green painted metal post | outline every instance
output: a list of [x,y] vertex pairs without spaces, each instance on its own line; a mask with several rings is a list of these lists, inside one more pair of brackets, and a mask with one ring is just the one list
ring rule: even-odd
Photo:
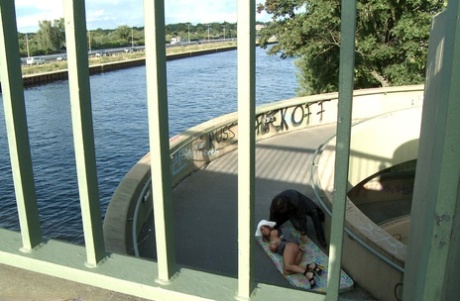
[[164,26],[165,22],[164,13],[164,0],[145,0],[144,4],[145,14],[145,36],[146,72],[149,129],[153,199],[158,268],[158,281],[167,283],[176,270],[173,224],[170,157],[168,115],[167,83],[166,70],[166,52],[164,39],[165,35]]
[[337,139],[335,165],[333,205],[332,216],[329,263],[328,284],[326,300],[338,300],[340,285],[344,225],[347,195],[350,146],[350,139],[352,115],[353,83],[355,42],[356,6],[356,0],[342,0],[341,33],[340,65],[339,84],[339,95],[337,125]]
[[42,236],[40,226],[36,196],[34,179],[30,149],[23,85],[20,63],[17,26],[16,25],[16,17],[14,1],[6,0],[0,0],[0,77],[2,88],[4,110],[12,169],[23,245],[22,249],[25,251],[30,251],[42,242]]
[[88,58],[87,49],[86,28],[85,1],[80,0],[64,1],[65,15],[65,23],[68,64],[69,84],[72,122],[79,192],[87,259],[87,266],[95,267],[106,255],[103,236],[101,211],[100,206],[93,130]]
[[255,172],[255,0],[238,0],[238,61],[237,65],[238,83],[238,192],[238,295],[240,299],[249,299],[255,285],[253,277],[254,228],[254,208]]
[[460,226],[460,120],[458,116],[460,109],[460,9],[459,1],[449,1],[448,9],[434,18],[429,44],[426,80],[419,151],[411,213],[411,226],[409,234],[408,253],[404,278],[404,287],[403,296],[404,300],[457,300],[460,292],[458,281],[460,274],[458,267],[460,259],[460,244],[458,238]]

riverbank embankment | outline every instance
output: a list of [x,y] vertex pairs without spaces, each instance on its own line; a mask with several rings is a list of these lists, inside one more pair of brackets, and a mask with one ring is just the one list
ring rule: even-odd
[[[23,84],[25,88],[33,86],[45,84],[60,80],[68,80],[68,69],[62,69],[64,70],[59,70],[26,75],[23,76]],[[145,57],[132,59],[125,59],[117,61],[91,65],[89,67],[89,71],[90,75],[98,74],[127,68],[145,65]],[[192,57],[220,52],[235,50],[238,46],[234,45],[232,46],[216,47],[207,49],[187,51],[177,53],[169,54],[166,57],[167,61]],[[0,94],[1,92],[1,84],[0,82]]]

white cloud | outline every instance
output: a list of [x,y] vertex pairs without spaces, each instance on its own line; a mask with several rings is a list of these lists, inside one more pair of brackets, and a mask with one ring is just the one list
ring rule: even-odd
[[16,0],[15,4],[16,10],[17,24],[19,31],[35,31],[38,27],[39,21],[49,20],[50,21],[62,18],[63,16],[63,7],[61,1],[52,1],[20,0]]
[[38,9],[48,10],[51,8],[58,6],[62,7],[62,1],[46,1],[26,0],[16,0],[15,3],[16,8],[28,8],[32,7]]
[[98,17],[103,16],[104,14],[104,9],[100,9],[98,10],[93,12],[93,16]]
[[198,23],[221,22],[227,21],[228,22],[236,22],[237,16],[237,0],[205,0],[197,1],[175,0],[165,0],[165,17],[168,23],[175,23],[184,22]]
[[[222,22],[236,22],[237,18],[237,0],[202,0],[198,1],[186,0],[165,0],[165,17],[166,23],[170,23],[189,22],[195,24],[199,23]],[[86,7],[87,27],[89,29],[101,28],[106,29],[115,28],[120,25],[137,26],[143,26],[144,22],[144,0],[85,0]],[[19,31],[34,31],[38,30],[38,22],[45,20],[54,20],[64,17],[63,0],[15,0],[17,21]],[[265,22],[268,18],[257,15],[258,20],[263,17]],[[257,0],[258,3],[264,0]]]

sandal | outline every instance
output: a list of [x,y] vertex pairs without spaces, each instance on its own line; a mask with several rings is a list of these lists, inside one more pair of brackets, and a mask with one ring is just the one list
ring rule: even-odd
[[[310,288],[313,289],[316,285],[315,278],[314,280],[314,275],[315,275],[313,271],[309,270],[306,270],[303,274],[307,279],[310,285]],[[309,278],[308,274],[309,272],[311,276]]]
[[[307,271],[311,271],[315,273],[317,276],[321,276],[321,275],[323,271],[321,267],[320,269],[320,266],[314,262],[313,263],[309,263],[306,265],[306,269]],[[310,266],[313,265],[313,267]]]

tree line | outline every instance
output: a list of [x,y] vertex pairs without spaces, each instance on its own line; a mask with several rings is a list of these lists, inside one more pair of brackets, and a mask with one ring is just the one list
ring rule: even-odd
[[[424,82],[429,35],[432,17],[444,9],[447,4],[447,0],[359,0],[357,4],[356,37],[354,84],[356,89],[396,85],[419,84]],[[299,86],[298,95],[304,95],[338,91],[339,59],[340,48],[341,0],[298,0],[288,1],[266,0],[258,5],[258,11],[267,13],[272,16],[272,22],[260,32],[260,43],[265,48],[271,36],[276,36],[278,43],[268,51],[273,54],[277,53],[284,57],[297,57]]]
[[[64,18],[52,21],[40,21],[38,31],[30,33],[18,33],[21,57],[31,56],[60,53],[65,52],[65,35]],[[169,24],[165,26],[165,42],[170,43],[174,38],[183,42],[222,39],[227,39],[236,38],[237,32],[237,27],[236,23],[225,22],[221,23],[196,24],[187,23]],[[94,50],[123,47],[140,46],[144,45],[144,27],[130,27],[125,24],[114,29],[101,29],[91,30],[87,32],[88,42],[88,50]]]
[[[419,84],[424,82],[429,33],[432,17],[443,10],[447,4],[447,0],[359,0],[357,6],[354,88],[358,89],[396,85]],[[282,58],[295,56],[298,69],[298,95],[306,95],[337,91],[340,59],[340,36],[341,0],[297,0],[289,1],[265,0],[257,6],[258,12],[266,12],[272,17],[270,22],[260,24],[265,25],[258,34],[260,45],[266,48],[275,36],[278,43],[269,48],[268,52],[272,54],[280,54]],[[39,22],[39,30],[35,33],[19,34],[21,55],[28,56],[27,45],[30,55],[48,54],[65,51],[64,19]],[[182,42],[230,38],[236,38],[236,23],[223,23],[202,24],[181,23],[165,25],[165,40],[168,44],[174,38],[180,38]],[[112,30],[99,29],[88,31],[88,43],[92,49],[100,49],[144,45],[144,27],[129,27],[125,25]]]

